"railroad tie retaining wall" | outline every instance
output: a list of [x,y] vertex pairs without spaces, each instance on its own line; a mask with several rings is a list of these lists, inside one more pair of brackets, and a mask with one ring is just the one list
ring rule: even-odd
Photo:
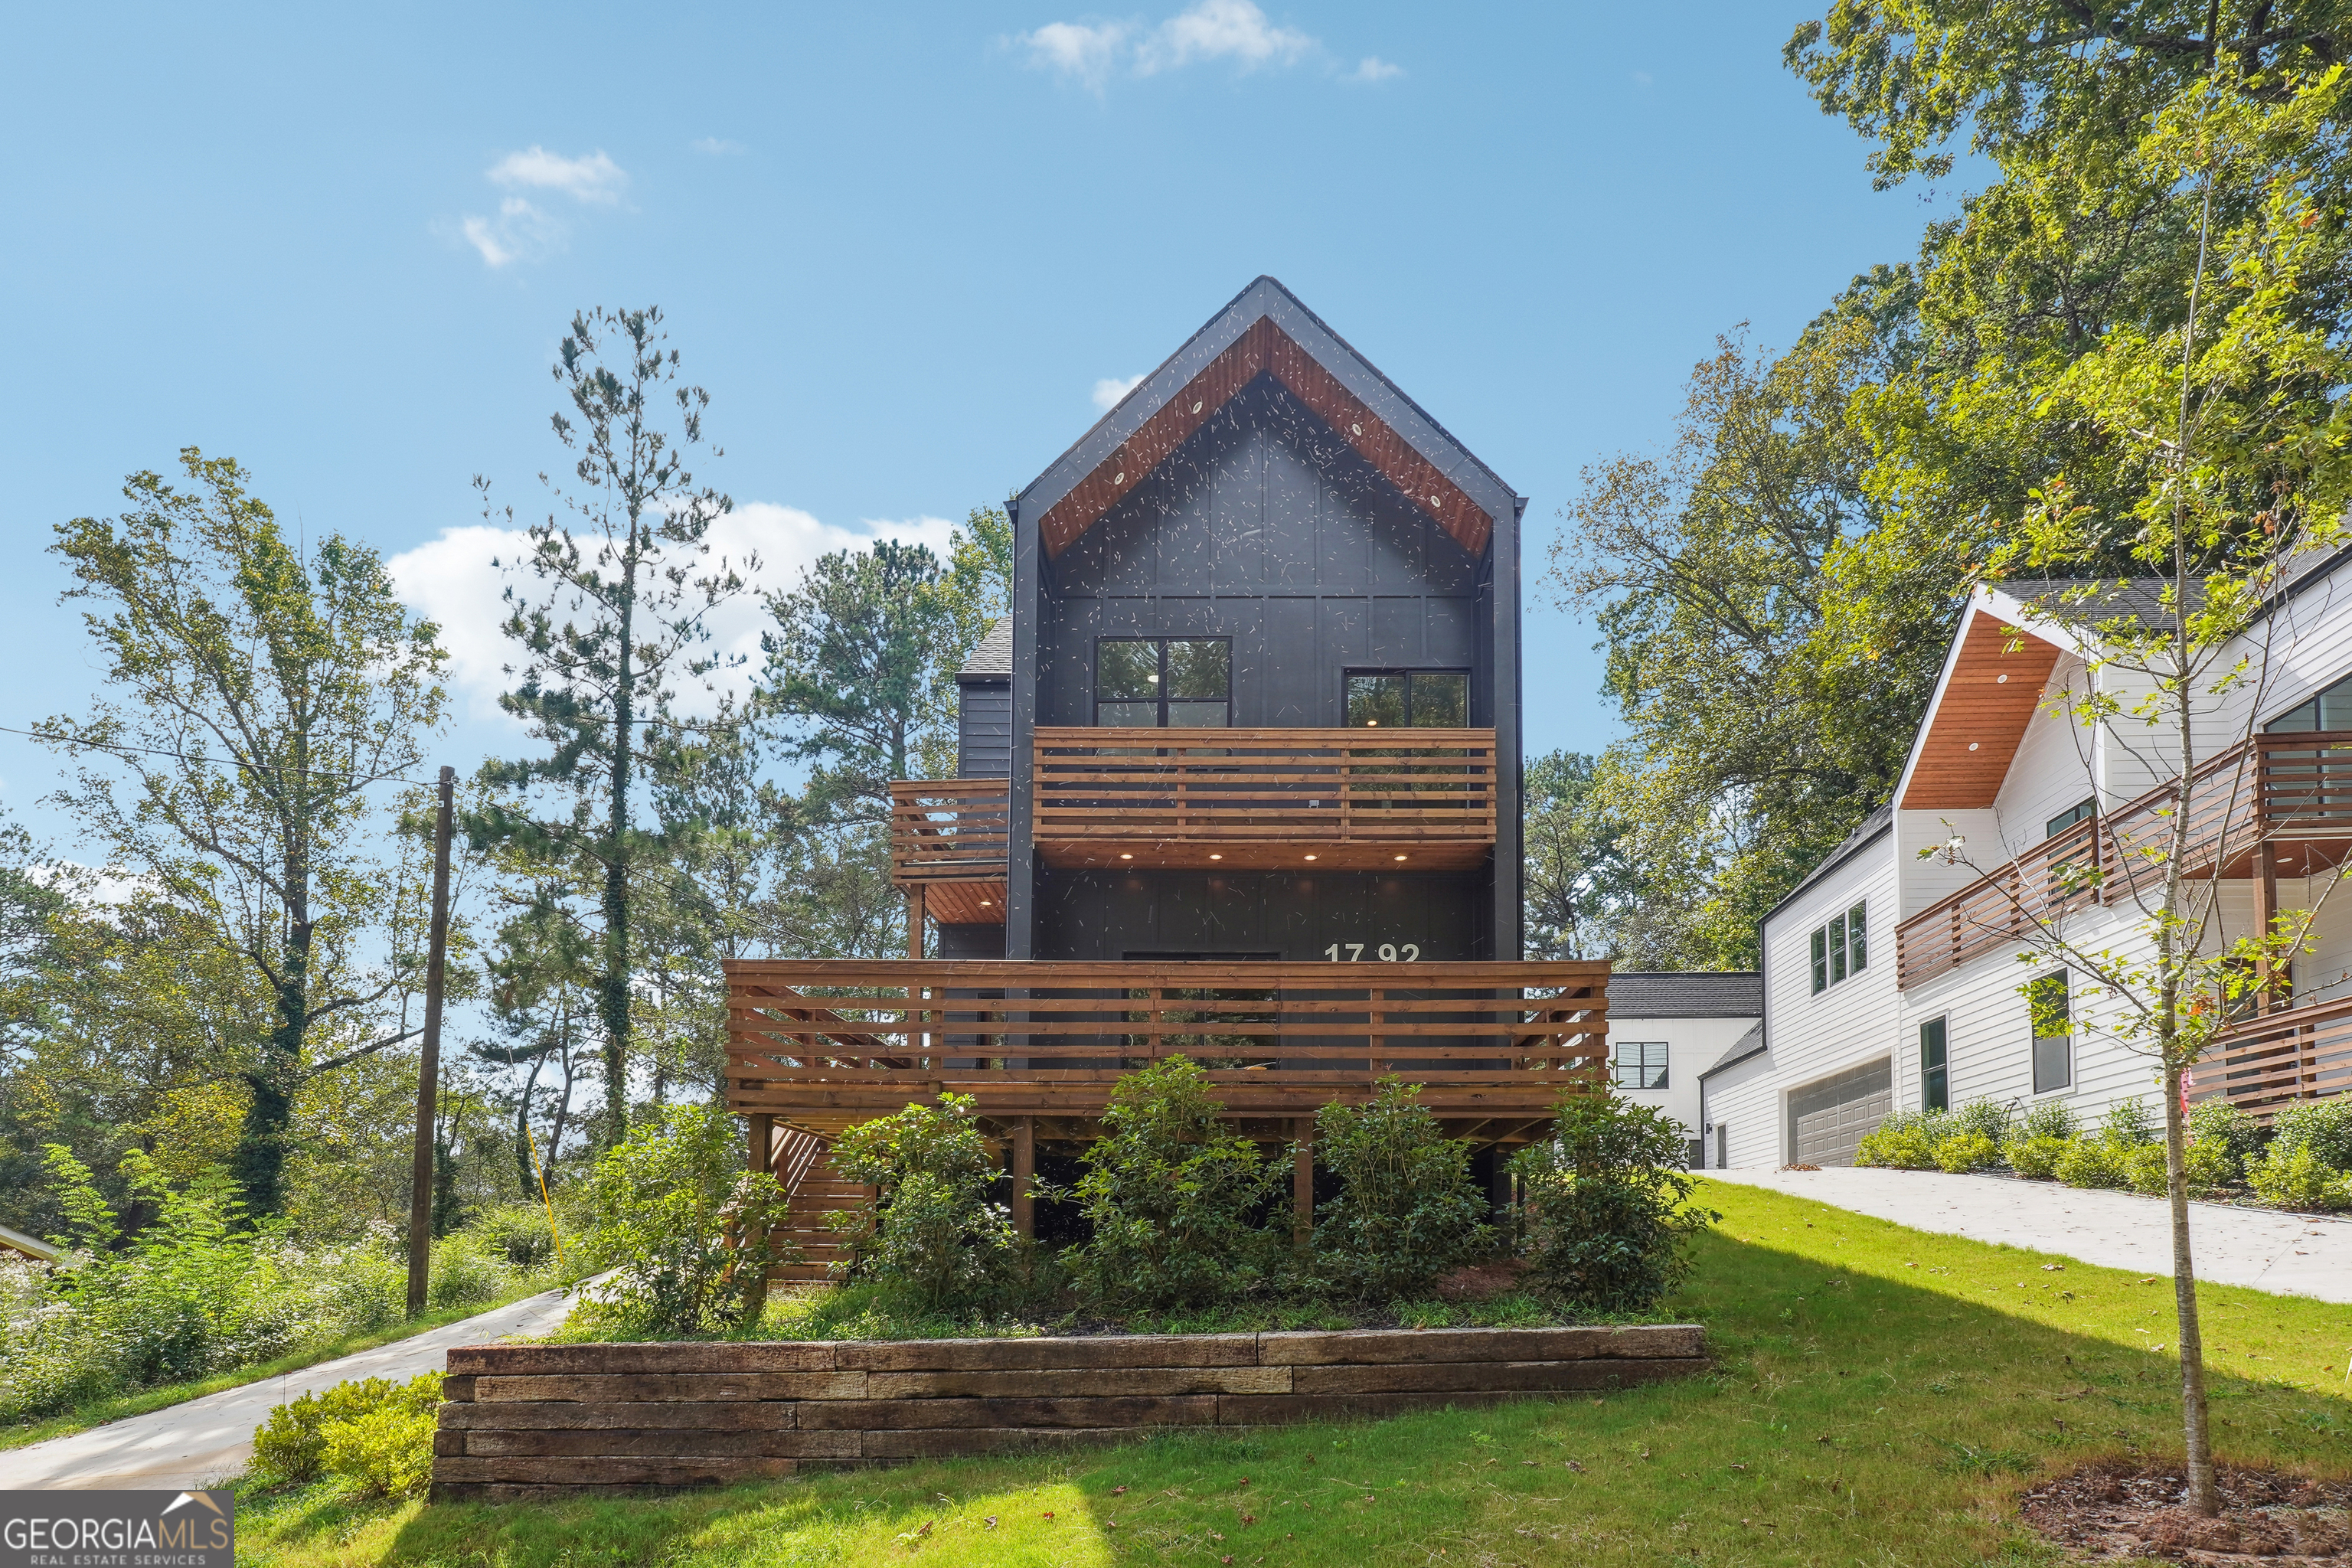
[[1251,1427],[1303,1419],[1380,1416],[1423,1406],[1486,1403],[1562,1392],[1600,1390],[1689,1374],[1705,1368],[1703,1331],[1694,1324],[1610,1328],[1493,1329],[895,1342],[496,1345],[451,1349],[432,1468],[435,1499],[506,1500],[587,1489],[696,1486],[793,1474],[796,1471],[1074,1442],[1119,1440],[1160,1426]]

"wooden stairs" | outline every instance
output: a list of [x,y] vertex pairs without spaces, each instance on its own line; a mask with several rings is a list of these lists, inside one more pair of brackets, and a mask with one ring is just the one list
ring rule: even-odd
[[832,1279],[834,1265],[847,1263],[847,1250],[825,1223],[828,1213],[870,1205],[878,1195],[874,1188],[844,1179],[832,1164],[826,1142],[807,1131],[788,1126],[776,1127],[773,1141],[773,1173],[789,1195],[787,1221],[774,1235],[778,1240],[788,1239],[798,1247],[801,1261],[776,1268],[772,1277],[778,1282],[817,1282]]

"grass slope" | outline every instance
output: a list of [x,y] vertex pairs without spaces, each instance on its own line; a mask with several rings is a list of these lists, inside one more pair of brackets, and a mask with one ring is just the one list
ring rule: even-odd
[[491,1311],[551,1288],[541,1279],[482,1303],[432,1310],[382,1330],[349,1335],[277,1360],[255,1363],[198,1380],[163,1385],[88,1401],[68,1411],[36,1422],[0,1427],[0,1452],[76,1433],[131,1416],[141,1415],[414,1337],[418,1334]]
[[[1726,1217],[1699,1241],[1697,1274],[1668,1315],[1705,1321],[1720,1364],[1714,1376],[1617,1394],[1216,1438],[1173,1434],[1123,1448],[852,1472],[700,1495],[511,1508],[356,1504],[321,1492],[247,1500],[239,1519],[240,1562],[292,1568],[362,1565],[818,1564],[1056,1565],[1222,1563],[1363,1567],[1380,1563],[1766,1564],[2024,1564],[2057,1561],[2010,1525],[2010,1499],[2028,1477],[2099,1455],[2177,1453],[2177,1363],[2151,1348],[2171,1337],[2168,1281],[1918,1231],[1759,1189],[1713,1184],[1702,1196]],[[2352,1313],[2338,1305],[2208,1287],[2217,1429],[2223,1457],[2341,1476],[2352,1462]]]

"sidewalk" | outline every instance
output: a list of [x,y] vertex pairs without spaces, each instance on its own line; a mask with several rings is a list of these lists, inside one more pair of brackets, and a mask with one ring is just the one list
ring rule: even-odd
[[[2123,1192],[2079,1189],[2010,1177],[1838,1167],[1821,1171],[1709,1170],[1704,1178],[1761,1186],[1916,1228],[2073,1257],[2092,1264],[2171,1276],[2170,1213],[2165,1200]],[[2352,1220],[2304,1216],[2206,1203],[2191,1203],[2191,1252],[2200,1279],[2352,1304]]]
[[573,1303],[571,1292],[550,1291],[389,1344],[76,1434],[0,1453],[0,1489],[187,1489],[223,1479],[241,1470],[250,1453],[255,1431],[272,1407],[345,1381],[376,1376],[403,1381],[445,1367],[445,1353],[450,1347],[548,1332],[564,1321]]

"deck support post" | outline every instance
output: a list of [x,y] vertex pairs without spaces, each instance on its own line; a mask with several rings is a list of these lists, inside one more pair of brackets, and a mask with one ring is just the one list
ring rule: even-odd
[[755,1174],[772,1172],[773,1148],[773,1119],[772,1115],[756,1113],[748,1117],[748,1170]]
[[[2278,910],[2276,856],[2270,839],[2259,837],[2252,851],[2256,860],[2254,880],[2256,933],[2259,939],[2268,939]],[[2254,1012],[2257,1016],[2266,1016],[2276,1009],[2272,961],[2266,949],[2257,962],[2257,980]]]
[[1034,1117],[1024,1116],[1013,1119],[1011,1147],[1012,1182],[1011,1215],[1016,1233],[1025,1240],[1034,1240],[1034,1198],[1032,1193],[1035,1167]]
[[1293,1239],[1295,1247],[1303,1251],[1311,1246],[1313,1210],[1313,1184],[1315,1121],[1310,1118],[1298,1118],[1296,1121],[1293,1181]]

